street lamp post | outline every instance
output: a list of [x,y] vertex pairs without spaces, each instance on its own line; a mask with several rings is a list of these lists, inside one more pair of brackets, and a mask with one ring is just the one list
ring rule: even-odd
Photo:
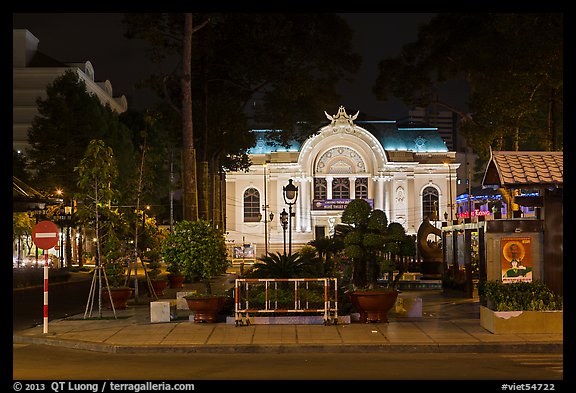
[[449,201],[448,206],[450,209],[450,216],[451,224],[453,221],[453,202],[452,185],[451,168],[449,163],[445,163],[444,165],[446,165],[448,169],[449,177]]
[[288,224],[288,213],[286,212],[284,208],[280,214],[280,217],[281,225],[283,229],[283,238],[284,252],[285,257],[286,255],[286,231]]
[[71,243],[70,234],[70,229],[72,218],[72,206],[65,206],[64,209],[65,218],[66,232],[66,246],[63,252],[66,256],[67,267],[72,267]]
[[296,203],[298,195],[298,187],[293,184],[293,180],[289,179],[288,185],[283,187],[283,195],[285,203],[289,205],[289,215],[288,219],[289,229],[289,255],[293,254],[292,253],[292,231],[291,227],[292,217],[296,214],[292,212],[292,206]]
[[268,227],[268,223],[272,222],[272,221],[274,217],[274,213],[270,212],[267,216],[266,214],[262,215],[261,213],[258,213],[258,218],[259,222],[263,218],[264,219],[265,229],[265,255],[269,254],[268,253],[269,234]]
[[58,215],[60,227],[60,241],[59,250],[60,268],[64,268],[64,236],[65,218],[66,220],[64,209],[61,205],[59,212],[59,217]]

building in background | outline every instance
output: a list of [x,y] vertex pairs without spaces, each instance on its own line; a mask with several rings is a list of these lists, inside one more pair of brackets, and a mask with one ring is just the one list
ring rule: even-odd
[[[294,143],[288,148],[273,145],[267,142],[266,134],[279,131],[257,130],[257,145],[249,151],[252,164],[248,171],[228,172],[226,176],[226,221],[227,241],[232,245],[255,244],[257,256],[269,252],[282,252],[285,233],[280,218],[283,211],[288,212],[290,207],[284,199],[283,191],[290,183],[298,187],[298,197],[292,208],[294,215],[291,224],[291,235],[294,251],[311,240],[332,235],[336,225],[340,223],[342,212],[350,201],[356,198],[364,198],[375,208],[385,211],[389,222],[401,223],[408,234],[415,235],[425,216],[433,217],[439,226],[444,218],[456,220],[456,171],[460,165],[455,162],[455,152],[450,152],[435,128],[401,127],[393,120],[356,121],[357,115],[349,116],[341,106],[336,116],[327,115],[330,122],[302,144]],[[270,212],[274,215],[270,221]]]
[[120,113],[127,111],[127,101],[124,95],[120,96],[114,96],[111,82],[107,80],[97,81],[95,77],[95,71],[90,61],[76,62],[61,62],[40,51],[39,39],[26,29],[13,29],[13,149],[24,154],[28,146],[28,131],[34,118],[38,113],[36,102],[38,98],[46,99],[46,87],[68,70],[74,70],[85,83],[88,92],[97,96],[103,105],[109,104],[113,111]]

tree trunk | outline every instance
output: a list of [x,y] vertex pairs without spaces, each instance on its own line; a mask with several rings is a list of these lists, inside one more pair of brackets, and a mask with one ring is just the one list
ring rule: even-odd
[[198,168],[198,188],[199,192],[198,198],[199,214],[199,218],[206,220],[210,220],[209,211],[209,199],[210,179],[209,174],[208,161],[200,161]]
[[83,255],[83,239],[82,226],[78,231],[77,253],[78,263],[79,267],[82,268],[84,264]]
[[183,206],[183,219],[194,221],[198,219],[198,201],[196,175],[196,156],[194,148],[193,120],[192,111],[191,67],[192,57],[192,44],[193,22],[191,13],[185,13],[185,22],[183,50],[182,105],[182,125],[183,159],[182,182],[184,191]]
[[212,199],[212,219],[215,227],[218,228],[223,229],[222,217],[221,208],[221,180],[220,175],[214,168],[213,171],[215,172],[212,176],[212,184],[213,188]]
[[515,127],[514,129],[513,138],[513,149],[514,151],[518,151],[519,149],[519,127]]
[[71,268],[72,266],[72,245],[71,232],[70,227],[67,227],[66,230],[65,252],[66,267]]
[[549,140],[547,146],[549,151],[556,151],[557,147],[556,141],[557,137],[557,132],[555,118],[556,105],[555,104],[556,89],[551,89],[549,100],[548,121],[549,136]]

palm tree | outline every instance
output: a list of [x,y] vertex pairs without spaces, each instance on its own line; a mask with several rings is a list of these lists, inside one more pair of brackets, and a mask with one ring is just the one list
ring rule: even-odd
[[320,276],[333,276],[335,272],[336,267],[332,257],[345,247],[340,238],[336,236],[332,236],[330,237],[325,237],[312,240],[308,244],[314,247],[318,253],[319,271]]
[[269,252],[266,256],[259,257],[257,262],[253,265],[252,272],[250,275],[256,278],[292,278],[305,277],[309,269],[309,263],[307,259],[301,257],[300,253],[296,253],[285,255],[278,252],[274,254]]

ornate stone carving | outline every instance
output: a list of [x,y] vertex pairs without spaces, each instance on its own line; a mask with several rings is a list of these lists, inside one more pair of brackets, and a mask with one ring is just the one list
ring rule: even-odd
[[340,106],[337,114],[332,116],[325,111],[324,112],[327,118],[331,121],[331,125],[334,127],[354,127],[353,121],[358,117],[359,110],[355,115],[351,116],[347,114],[344,107]]

